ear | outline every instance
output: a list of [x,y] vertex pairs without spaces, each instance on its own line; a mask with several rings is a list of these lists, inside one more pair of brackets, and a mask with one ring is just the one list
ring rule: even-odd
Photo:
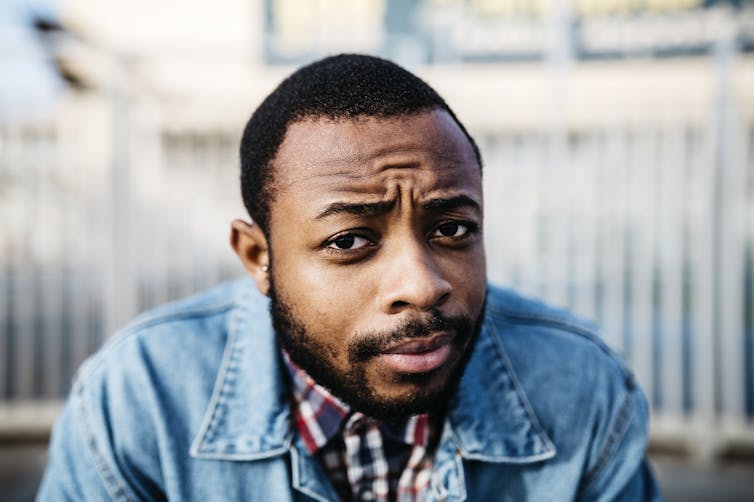
[[257,284],[257,288],[262,294],[267,295],[269,291],[269,249],[267,239],[259,226],[253,223],[248,223],[239,219],[235,219],[231,224],[230,243],[235,252],[238,256],[247,272]]

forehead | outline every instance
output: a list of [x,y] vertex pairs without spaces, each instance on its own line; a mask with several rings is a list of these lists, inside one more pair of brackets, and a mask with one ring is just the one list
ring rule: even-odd
[[481,198],[481,172],[473,149],[468,139],[450,115],[443,110],[433,110],[418,114],[386,118],[368,117],[335,121],[323,118],[303,120],[290,125],[273,162],[275,198],[305,197],[302,204],[333,198],[346,193],[371,194],[380,199],[403,181],[409,180],[412,190],[420,192],[451,190],[478,192]]

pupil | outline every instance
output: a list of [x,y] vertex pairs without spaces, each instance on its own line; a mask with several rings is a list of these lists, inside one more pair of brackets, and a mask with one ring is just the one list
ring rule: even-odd
[[336,246],[342,249],[348,249],[352,247],[354,243],[355,237],[351,235],[346,236],[338,237],[335,242]]
[[441,226],[440,229],[441,233],[445,236],[451,236],[455,235],[458,229],[458,224],[450,223]]

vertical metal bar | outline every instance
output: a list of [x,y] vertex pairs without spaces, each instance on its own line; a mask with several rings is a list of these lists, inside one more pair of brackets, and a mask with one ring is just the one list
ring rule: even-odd
[[606,342],[618,352],[624,352],[624,319],[629,314],[625,311],[624,290],[626,254],[625,231],[626,222],[628,177],[631,170],[627,157],[626,139],[627,131],[621,126],[611,126],[606,132],[605,145],[599,166],[600,182],[598,189],[601,195],[600,211],[602,223],[601,239],[602,265],[604,285],[602,290],[603,316],[602,320]]
[[[11,293],[10,288],[10,280],[13,240],[11,214],[11,206],[0,215],[0,225],[4,230],[0,235],[0,401],[9,394],[9,382],[7,376],[10,359],[10,331],[9,320],[10,312],[9,305]],[[10,138],[6,127],[1,127],[0,132],[0,172],[6,172],[7,177],[12,178],[11,165],[7,158]],[[11,180],[11,186],[15,187],[15,183]]]
[[653,257],[656,196],[653,192],[653,180],[656,170],[654,135],[654,124],[643,124],[641,130],[637,132],[637,140],[633,146],[632,167],[633,175],[630,182],[630,198],[631,252],[632,258],[629,271],[632,283],[631,294],[631,364],[643,389],[649,394],[650,401],[653,393],[654,379],[652,360],[653,348],[652,344],[653,286],[653,274],[654,268]]
[[524,220],[526,220],[526,206],[520,202],[522,198],[529,197],[529,187],[526,183],[526,178],[521,175],[521,167],[520,150],[515,149],[521,143],[515,140],[515,133],[511,132],[509,136],[502,135],[497,138],[498,144],[498,159],[494,167],[497,173],[495,185],[497,186],[495,198],[501,199],[500,213],[496,218],[500,223],[493,228],[498,243],[496,248],[500,254],[502,265],[503,283],[518,288],[520,287],[520,272],[523,268],[518,259],[522,243]]
[[[67,245],[72,246],[79,244],[78,249],[82,249],[81,260],[70,262],[68,291],[71,298],[66,299],[66,305],[70,308],[69,317],[68,349],[69,359],[66,364],[68,372],[72,373],[90,352],[96,343],[104,337],[106,333],[94,333],[93,317],[105,318],[108,299],[106,285],[108,280],[107,267],[110,260],[116,260],[115,256],[106,256],[112,251],[107,241],[110,237],[111,211],[112,198],[110,186],[107,182],[110,174],[106,169],[108,158],[84,156],[92,151],[79,149],[68,142],[66,156],[70,163],[71,169],[75,168],[79,175],[77,181],[81,195],[76,202],[81,205],[77,213],[69,212],[69,222],[73,229],[75,224],[82,225],[92,230],[85,235],[77,235],[70,231]],[[83,143],[102,141],[100,134],[107,138],[107,133],[91,127],[86,128],[82,127],[77,130],[78,136],[68,140]],[[83,250],[80,244],[84,241]],[[99,329],[103,329],[103,322]]]
[[[153,305],[163,303],[169,299],[168,289],[169,269],[170,265],[168,244],[171,238],[167,231],[162,227],[164,216],[152,218],[146,223],[147,241],[145,248],[150,256],[146,261],[150,281],[147,296]],[[159,151],[157,155],[158,163],[155,167],[156,175],[152,181],[156,185],[171,186],[175,180],[170,180],[171,172],[170,166],[178,166],[180,161],[175,154],[179,138],[171,134],[159,134],[159,125],[154,133],[158,135],[157,142]]]
[[206,208],[212,207],[211,201],[215,194],[213,180],[217,171],[216,156],[219,139],[217,129],[209,133],[203,152],[197,157],[200,163],[198,171],[198,184],[195,191],[201,203],[195,210],[194,227],[194,233],[197,238],[197,245],[193,253],[193,287],[195,291],[204,289],[210,286],[209,271],[214,268],[216,256],[212,251],[214,247],[214,240],[209,236],[214,236],[211,226],[206,223],[210,220]]
[[719,345],[718,356],[720,405],[723,418],[741,423],[744,419],[744,375],[743,290],[740,279],[744,276],[744,240],[743,235],[744,181],[742,147],[744,141],[732,94],[733,65],[736,51],[734,33],[719,41],[716,52],[718,82],[717,97],[717,129],[715,151],[715,191],[714,196],[715,254],[715,325],[716,341]]
[[61,356],[62,287],[61,278],[62,261],[71,259],[63,251],[62,243],[64,238],[63,217],[66,211],[61,186],[53,183],[65,179],[65,174],[55,172],[62,171],[59,161],[56,131],[49,131],[45,136],[45,147],[41,149],[44,155],[40,160],[44,167],[44,179],[38,180],[43,189],[43,201],[51,210],[42,221],[38,222],[38,230],[51,237],[51,241],[44,246],[51,256],[46,256],[42,279],[42,290],[38,293],[41,299],[42,331],[35,339],[43,343],[35,349],[42,354],[36,361],[44,367],[35,369],[41,380],[39,387],[42,395],[37,397],[51,398],[56,396],[57,386],[60,380]]
[[745,358],[745,408],[746,416],[750,421],[754,420],[754,126],[750,110],[743,120],[743,131],[745,135],[744,150],[746,181],[746,203],[744,209],[745,226],[744,231],[746,251],[746,263],[744,283],[744,294],[745,344],[743,353]]
[[[35,318],[40,314],[37,310],[35,280],[38,269],[35,265],[37,250],[35,239],[39,235],[34,232],[24,232],[23,237],[22,249],[18,256],[14,298],[15,316],[16,320],[14,338],[17,351],[14,358],[15,380],[14,397],[30,398],[34,391],[34,360]],[[18,157],[12,160],[23,168],[22,181],[25,188],[24,192],[29,194],[24,203],[24,209],[21,217],[24,227],[39,229],[34,224],[40,220],[40,201],[39,136],[39,131],[21,130],[17,149]]]
[[[518,251],[520,271],[517,275],[521,289],[525,294],[535,295],[540,293],[539,267],[536,259],[524,259],[523,257],[538,257],[539,234],[542,232],[540,215],[544,212],[545,184],[544,166],[545,160],[544,155],[547,138],[544,134],[540,135],[531,135],[527,134],[522,139],[520,146],[520,156],[523,169],[530,170],[531,175],[525,178],[526,187],[519,199],[522,204],[519,234],[519,240],[520,246]],[[525,248],[521,249],[522,244]]]
[[123,69],[124,61],[113,54],[113,67],[109,85],[112,133],[111,137],[110,184],[107,191],[113,195],[106,200],[110,201],[109,213],[111,219],[108,229],[109,250],[103,258],[105,263],[106,277],[104,301],[105,321],[105,330],[109,335],[127,322],[135,314],[135,274],[139,272],[133,266],[133,251],[131,235],[131,189],[130,160],[131,146],[128,78]]
[[[196,186],[197,172],[197,155],[202,152],[201,145],[197,143],[197,133],[192,130],[191,141],[186,144],[186,148],[181,152],[182,164],[185,168],[183,173],[176,173],[176,176],[183,176],[187,182],[181,184],[183,189],[178,192],[177,202],[179,207],[187,207],[190,220],[195,218],[192,190]],[[176,246],[179,242],[173,241],[173,252],[175,268],[175,278],[177,287],[174,293],[176,299],[193,293],[193,267],[194,263],[193,256],[195,252],[194,244],[188,247],[184,245]],[[193,238],[193,221],[188,221],[181,231],[186,232]]]
[[596,159],[599,137],[598,131],[590,131],[585,137],[577,158],[575,155],[571,179],[575,180],[576,184],[570,198],[573,209],[570,243],[568,252],[573,255],[572,275],[569,279],[573,284],[574,289],[573,308],[578,314],[592,318],[597,316],[595,297],[596,269],[597,209],[596,205],[597,189],[595,185],[597,164]]
[[[691,350],[692,358],[691,362],[693,414],[700,430],[706,430],[709,437],[715,412],[714,391],[715,386],[714,327],[713,307],[715,301],[714,280],[714,238],[712,212],[714,206],[713,193],[714,180],[713,147],[714,126],[711,125],[704,130],[699,144],[692,146],[694,150],[689,168],[690,183],[693,188],[690,192],[688,201],[689,207],[690,236],[691,288],[692,345]],[[702,448],[707,450],[708,441],[704,438]]]
[[564,213],[563,208],[567,195],[557,180],[570,168],[568,134],[565,112],[572,59],[571,15],[570,2],[563,0],[552,0],[549,2],[548,37],[546,63],[551,85],[546,164],[543,169],[541,182],[544,188],[541,203],[544,228],[540,229],[539,235],[540,243],[538,247],[542,252],[538,254],[539,261],[538,266],[542,294],[551,302],[560,306],[565,306],[568,298],[566,280],[567,274],[564,267],[564,251],[567,247],[566,221],[562,221]]
[[483,182],[485,191],[488,195],[485,199],[485,240],[488,276],[493,283],[506,284],[510,278],[507,273],[507,266],[510,261],[510,255],[507,246],[503,245],[505,241],[504,235],[506,227],[502,217],[512,215],[507,209],[509,205],[508,198],[503,194],[505,189],[503,182],[503,175],[506,165],[500,155],[499,143],[503,139],[502,135],[489,138],[484,145],[485,172]]
[[658,323],[659,329],[661,362],[659,379],[661,383],[663,401],[661,411],[665,414],[679,419],[682,412],[682,323],[683,307],[682,302],[683,230],[682,213],[683,207],[681,199],[686,182],[684,175],[685,156],[684,132],[685,124],[677,120],[667,120],[664,125],[663,141],[659,161],[661,168],[657,171],[659,187],[658,241],[658,253],[661,294],[658,312],[661,316]]

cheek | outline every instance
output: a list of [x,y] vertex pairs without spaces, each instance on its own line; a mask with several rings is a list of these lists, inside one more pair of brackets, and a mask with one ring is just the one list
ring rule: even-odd
[[302,314],[307,316],[307,325],[316,320],[319,324],[338,329],[342,333],[350,327],[356,327],[356,316],[367,311],[369,298],[374,298],[375,292],[371,288],[374,284],[365,267],[347,267],[330,265],[310,254],[294,255],[292,253],[280,258],[280,264],[275,254],[276,286],[280,292],[283,288],[290,303],[298,305]]
[[334,288],[329,280],[321,274],[313,274],[299,268],[282,267],[275,270],[274,281],[276,293],[290,308],[291,312],[306,330],[306,336],[322,348],[342,365],[347,359],[347,341],[355,329],[353,322],[355,318],[354,311],[345,300],[349,297],[340,288]]
[[355,305],[354,296],[358,288],[338,282],[333,277],[320,273],[309,273],[305,272],[294,274],[286,278],[281,278],[289,304],[295,306],[300,317],[310,329],[316,327],[319,331],[328,330],[340,335],[344,335],[348,329],[357,309]]
[[486,266],[484,250],[481,246],[473,252],[465,255],[450,255],[445,257],[442,265],[446,275],[453,284],[456,294],[461,294],[471,305],[476,300],[483,296],[486,289]]

